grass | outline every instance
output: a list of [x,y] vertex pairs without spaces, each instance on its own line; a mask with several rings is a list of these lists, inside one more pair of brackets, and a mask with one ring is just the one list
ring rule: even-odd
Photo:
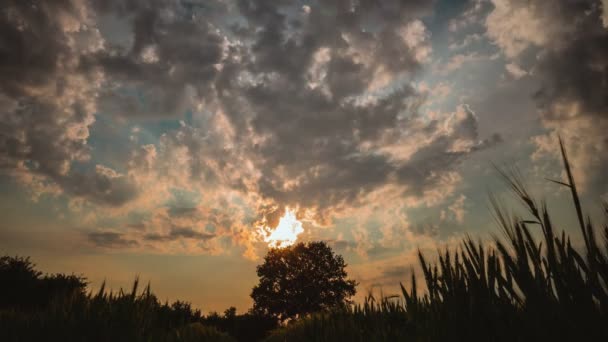
[[[266,341],[474,341],[576,341],[608,341],[608,224],[598,229],[584,213],[566,152],[560,140],[560,147],[568,182],[552,181],[568,188],[584,245],[579,249],[574,247],[569,235],[562,231],[558,232],[545,203],[536,201],[525,188],[522,178],[517,172],[501,173],[514,194],[524,204],[525,216],[509,216],[495,198],[491,198],[493,212],[502,232],[502,237],[495,236],[493,244],[487,247],[467,236],[455,251],[446,250],[439,253],[437,262],[429,263],[423,254],[419,252],[419,260],[427,291],[420,295],[416,290],[418,281],[412,271],[410,290],[401,285],[402,293],[398,298],[383,298],[377,301],[370,297],[362,304],[343,308],[330,313],[317,314],[295,322],[274,332]],[[597,232],[603,233],[602,242],[598,241]],[[604,206],[608,218],[608,206]]]
[[31,309],[20,307],[0,309],[0,341],[41,341],[50,339],[64,341],[235,341],[226,334],[221,333],[214,328],[201,326],[201,311],[191,309],[189,304],[178,301],[172,304],[161,304],[148,287],[138,294],[138,281],[136,280],[131,291],[114,293],[106,291],[103,286],[97,294],[75,292],[53,296],[47,306]]
[[222,315],[215,313],[203,316],[200,311],[192,308],[188,302],[178,301],[161,303],[151,290],[149,285],[141,290],[137,278],[129,291],[108,292],[104,283],[96,293],[86,292],[86,279],[73,275],[56,274],[43,276],[27,258],[0,256],[0,341],[162,341],[173,342],[184,341],[258,341],[265,337],[269,331],[277,326],[276,319],[251,313],[237,314],[235,308],[230,308]]

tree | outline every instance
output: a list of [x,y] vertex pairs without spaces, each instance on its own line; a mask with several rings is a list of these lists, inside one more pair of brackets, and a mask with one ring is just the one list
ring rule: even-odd
[[60,297],[68,297],[76,294],[84,296],[87,283],[85,278],[73,275],[57,274],[43,276],[41,272],[36,270],[35,266],[28,258],[18,257],[2,256],[0,259],[0,310],[9,308],[30,309],[40,308],[48,306],[51,301]]
[[353,280],[347,280],[346,265],[342,257],[335,254],[325,242],[312,242],[310,243],[299,243],[290,247],[270,249],[264,260],[263,264],[257,267],[257,273],[260,278],[260,283],[253,288],[251,295],[254,301],[254,311],[276,317],[281,320],[293,318],[344,304],[356,293],[356,288],[357,283]]

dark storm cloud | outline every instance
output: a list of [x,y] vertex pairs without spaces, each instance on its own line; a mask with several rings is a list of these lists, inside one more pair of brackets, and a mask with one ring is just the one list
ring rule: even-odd
[[99,247],[110,248],[123,248],[137,246],[138,244],[136,241],[125,238],[123,234],[112,232],[92,232],[87,235],[90,242],[94,244]]
[[[66,0],[46,2],[18,1],[6,1],[2,3],[0,19],[0,101],[0,165],[4,172],[22,174],[26,172],[42,178],[41,182],[51,181],[63,191],[109,205],[121,205],[135,196],[135,188],[123,177],[100,173],[101,168],[85,173],[72,170],[72,162],[88,160],[90,148],[87,144],[90,126],[94,121],[96,83],[100,80],[95,73],[84,73],[79,70],[79,60],[94,49],[99,40],[96,31],[85,26],[91,19],[83,2]],[[26,182],[37,181],[21,177]]]

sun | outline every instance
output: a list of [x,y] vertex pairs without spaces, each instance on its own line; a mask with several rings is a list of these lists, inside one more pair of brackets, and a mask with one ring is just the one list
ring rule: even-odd
[[290,246],[296,242],[298,235],[304,231],[302,224],[296,217],[295,212],[286,207],[285,214],[280,219],[276,228],[264,227],[261,228],[261,232],[264,238],[264,241],[267,242],[270,247],[279,248]]

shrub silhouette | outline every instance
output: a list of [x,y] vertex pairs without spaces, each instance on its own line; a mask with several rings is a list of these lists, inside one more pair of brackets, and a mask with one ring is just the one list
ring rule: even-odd
[[356,281],[347,280],[346,265],[342,257],[333,253],[330,247],[324,242],[311,242],[309,243],[300,243],[284,248],[276,248],[270,249],[264,260],[263,264],[257,267],[257,273],[260,278],[260,283],[253,288],[251,295],[254,301],[253,311],[276,317],[281,320],[294,318],[345,304],[349,298],[355,294]]
[[278,327],[278,323],[277,319],[268,315],[264,315],[251,311],[240,315],[236,313],[236,308],[232,307],[224,311],[223,315],[214,312],[203,318],[203,324],[210,326],[215,327],[220,331],[228,333],[238,341],[246,342],[253,341],[258,341],[268,336],[269,332]]
[[4,256],[0,258],[0,295],[0,309],[13,308],[18,308],[22,310],[29,310],[48,306],[52,301],[76,295],[83,295],[87,284],[84,278],[73,275],[56,274],[42,276],[41,272],[35,270],[35,266],[28,258]]

